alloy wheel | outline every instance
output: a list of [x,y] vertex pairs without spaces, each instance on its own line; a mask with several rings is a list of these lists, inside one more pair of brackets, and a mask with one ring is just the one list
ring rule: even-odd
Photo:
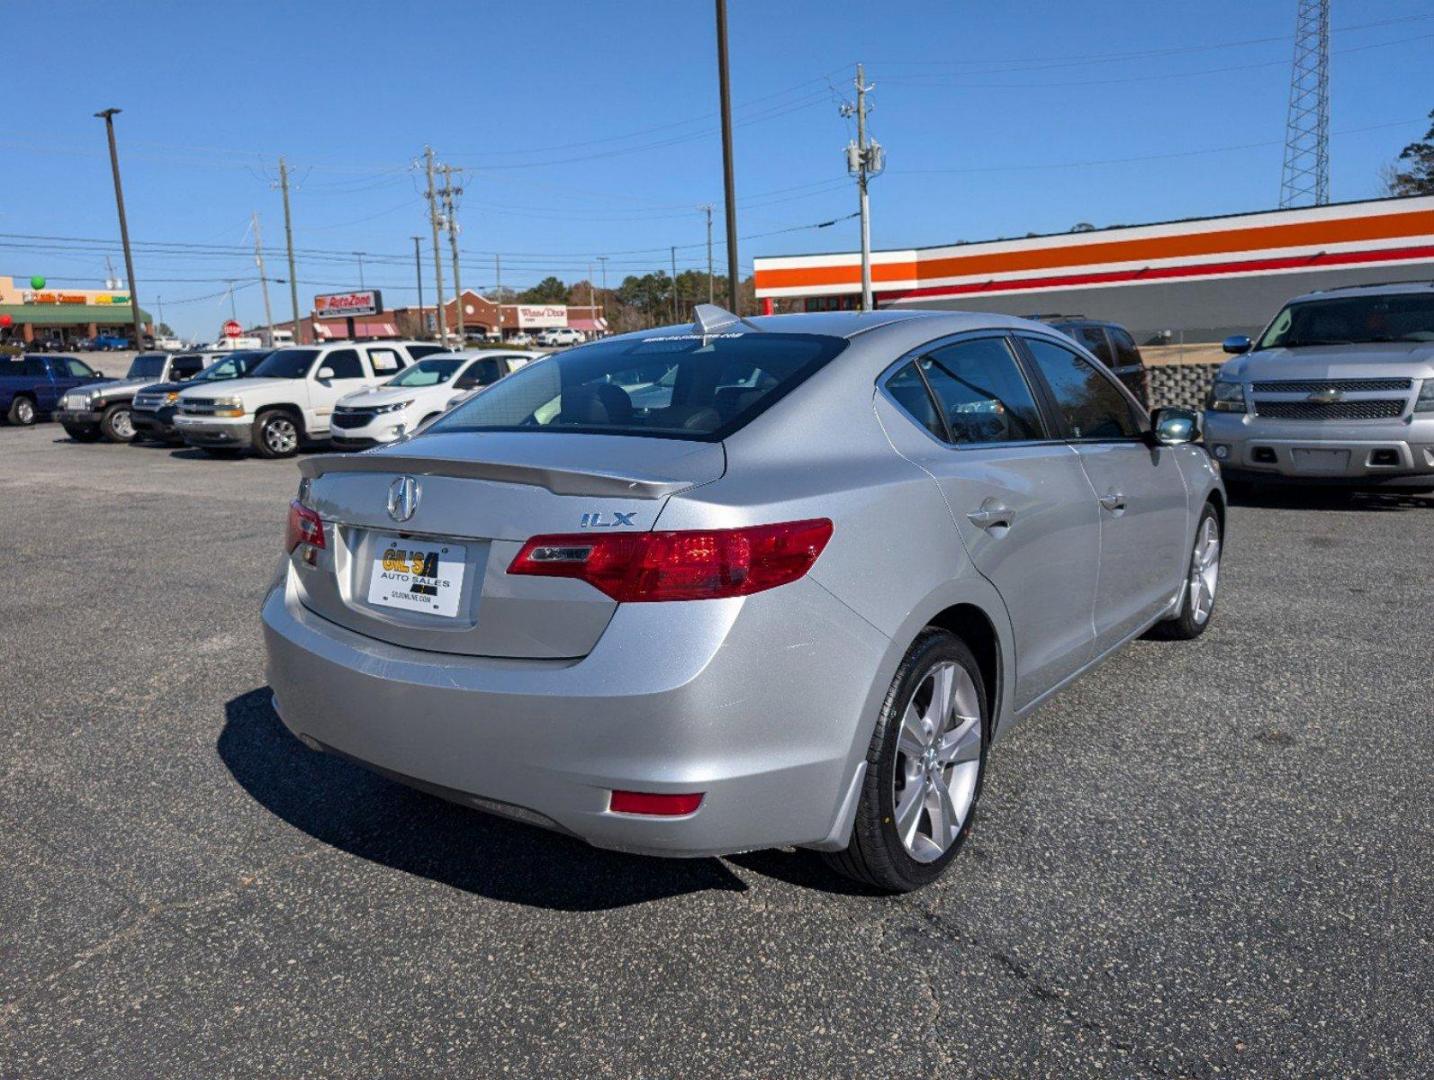
[[34,422],[35,412],[33,405],[26,398],[19,398],[16,402],[16,417],[17,421],[20,425],[27,426]]
[[957,663],[946,661],[935,664],[918,683],[904,711],[897,741],[897,759],[893,782],[894,821],[903,845],[914,860],[933,863],[951,847],[970,815],[981,767],[982,733],[979,696],[970,675]]
[[122,440],[131,440],[134,436],[135,432],[130,411],[126,409],[122,409],[115,412],[110,422],[110,426],[116,437]]
[[293,452],[297,445],[297,432],[295,426],[290,420],[280,417],[269,421],[265,426],[264,435],[265,446],[272,452],[281,455]]
[[1197,536],[1192,556],[1188,593],[1191,615],[1197,625],[1207,622],[1212,610],[1218,581],[1221,542],[1218,526],[1214,516],[1206,516]]

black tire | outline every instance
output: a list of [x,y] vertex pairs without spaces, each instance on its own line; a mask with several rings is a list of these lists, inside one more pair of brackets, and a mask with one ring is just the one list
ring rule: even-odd
[[15,396],[7,413],[7,420],[11,425],[20,426],[32,426],[36,421],[36,414],[35,401],[24,394]]
[[134,441],[135,433],[131,420],[131,412],[129,404],[117,403],[106,408],[99,423],[99,433],[109,442],[120,444]]
[[1158,623],[1151,629],[1150,636],[1163,640],[1193,640],[1205,632],[1213,618],[1215,602],[1219,591],[1214,589],[1209,598],[1209,606],[1202,617],[1191,602],[1192,580],[1196,561],[1200,554],[1207,521],[1213,522],[1217,546],[1215,569],[1215,580],[1218,584],[1219,557],[1223,539],[1219,516],[1214,506],[1207,502],[1198,522],[1181,596],[1180,611],[1176,616]]
[[83,426],[66,423],[62,425],[67,434],[77,442],[92,443],[97,441],[102,437],[97,427],[87,425]]
[[[976,660],[966,644],[948,631],[928,626],[916,639],[898,667],[877,720],[867,757],[868,764],[849,846],[843,851],[822,855],[830,867],[845,876],[890,893],[908,892],[934,882],[960,850],[970,832],[985,773],[991,723],[989,697]],[[916,859],[903,843],[896,826],[896,774],[902,754],[897,745],[904,713],[934,669],[947,662],[962,668],[973,684],[979,715],[979,757],[973,792],[955,837],[941,855],[927,862]]]
[[229,447],[201,447],[204,453],[209,456],[217,459],[232,460],[238,459],[244,453],[241,449]]
[[259,456],[268,459],[292,457],[298,452],[302,438],[302,425],[297,415],[286,409],[273,409],[260,413],[254,424],[252,440],[254,452]]

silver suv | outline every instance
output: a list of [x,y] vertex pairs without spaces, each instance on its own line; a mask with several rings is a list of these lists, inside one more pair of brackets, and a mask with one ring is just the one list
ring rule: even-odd
[[1206,403],[1204,440],[1230,482],[1287,481],[1322,484],[1434,489],[1434,281],[1353,287],[1312,293],[1290,301],[1253,344],[1244,336],[1226,339],[1224,351],[1237,354],[1218,373]]

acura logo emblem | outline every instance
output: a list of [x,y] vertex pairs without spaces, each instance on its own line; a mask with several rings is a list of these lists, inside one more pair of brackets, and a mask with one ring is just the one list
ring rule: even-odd
[[391,518],[398,523],[408,521],[416,511],[419,501],[421,490],[417,480],[411,476],[403,476],[393,480],[388,489],[387,510]]

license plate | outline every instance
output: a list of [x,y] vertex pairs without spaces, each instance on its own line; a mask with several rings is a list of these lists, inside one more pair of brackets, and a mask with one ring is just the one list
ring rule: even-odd
[[377,539],[367,600],[372,604],[448,617],[457,616],[465,568],[466,548],[461,545],[385,536]]
[[1292,453],[1293,466],[1298,471],[1342,473],[1347,470],[1350,454],[1348,450],[1305,449],[1295,448]]

